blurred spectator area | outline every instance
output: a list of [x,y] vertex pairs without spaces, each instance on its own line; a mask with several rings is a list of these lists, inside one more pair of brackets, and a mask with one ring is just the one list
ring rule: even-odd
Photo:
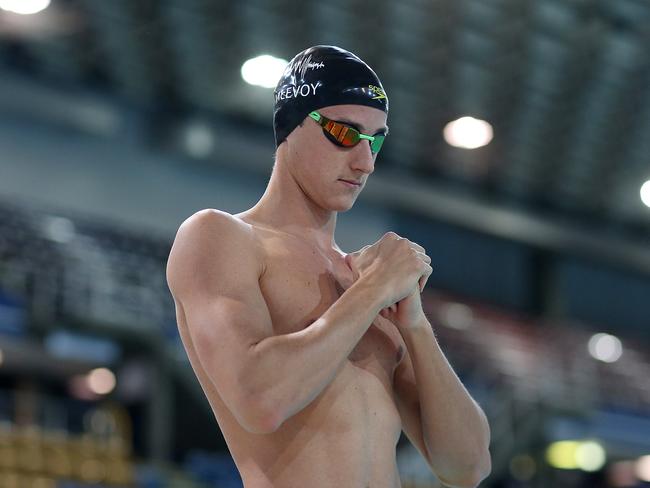
[[[3,397],[3,421],[18,427],[15,400],[19,387],[14,379],[29,373],[34,385],[66,382],[68,376],[102,365],[116,369],[117,387],[109,397],[125,407],[134,424],[131,440],[135,454],[147,459],[173,460],[203,466],[200,456],[188,462],[187,450],[195,446],[209,451],[226,450],[208,406],[194,378],[177,333],[173,303],[165,279],[165,265],[171,243],[112,225],[97,224],[77,217],[64,217],[4,204],[0,208],[0,350],[6,351],[0,374],[7,392]],[[562,319],[541,319],[429,288],[425,294],[425,308],[447,357],[491,419],[495,472],[505,470],[512,455],[524,446],[562,436],[599,436],[613,449],[650,451],[650,440],[642,434],[650,407],[650,358],[647,345],[622,336],[622,355],[614,362],[599,361],[589,353],[588,345],[596,330],[588,324]],[[85,341],[83,349],[95,351],[88,357],[60,359],[53,356],[52,339],[63,332]],[[132,388],[134,370],[144,377],[145,393]],[[70,392],[63,387],[54,390],[65,397]],[[42,423],[42,418],[36,415],[31,422]]]

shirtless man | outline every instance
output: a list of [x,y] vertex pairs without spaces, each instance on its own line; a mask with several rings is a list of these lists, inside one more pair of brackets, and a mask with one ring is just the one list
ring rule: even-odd
[[246,488],[293,487],[395,488],[401,486],[396,465],[396,446],[402,429],[443,483],[451,487],[474,487],[490,473],[489,429],[484,413],[466,391],[446,360],[422,310],[420,293],[431,272],[430,260],[422,247],[393,233],[355,253],[345,255],[334,242],[337,213],[351,208],[373,169],[386,129],[388,101],[376,73],[351,52],[329,46],[315,46],[295,56],[277,86],[274,119],[277,148],[276,161],[266,192],[254,207],[235,216],[211,208],[195,213],[180,226],[168,262],[167,279],[176,303],[178,326],[192,366],[211,405]]

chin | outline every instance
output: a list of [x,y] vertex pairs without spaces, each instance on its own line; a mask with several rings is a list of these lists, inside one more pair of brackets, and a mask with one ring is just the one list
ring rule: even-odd
[[341,212],[345,212],[351,209],[354,205],[356,201],[356,198],[352,199],[342,199],[338,201],[332,202],[331,206],[330,206],[332,211]]

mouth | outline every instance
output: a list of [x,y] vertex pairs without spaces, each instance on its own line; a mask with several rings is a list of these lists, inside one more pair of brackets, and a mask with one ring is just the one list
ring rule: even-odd
[[338,180],[340,181],[354,187],[360,187],[362,183],[360,182],[362,181],[351,180],[342,179]]

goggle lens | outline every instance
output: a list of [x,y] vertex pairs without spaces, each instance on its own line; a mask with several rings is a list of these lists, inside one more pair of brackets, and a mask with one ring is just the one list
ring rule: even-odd
[[370,143],[371,148],[372,153],[378,153],[380,150],[384,142],[386,136],[382,134],[381,134],[374,136],[374,140]]
[[314,111],[308,115],[321,125],[326,136],[335,144],[344,147],[353,147],[359,143],[362,139],[369,139],[371,151],[375,155],[381,148],[385,138],[385,134],[379,134],[375,136],[369,136],[362,134],[353,127],[342,123],[333,121],[325,117]]

